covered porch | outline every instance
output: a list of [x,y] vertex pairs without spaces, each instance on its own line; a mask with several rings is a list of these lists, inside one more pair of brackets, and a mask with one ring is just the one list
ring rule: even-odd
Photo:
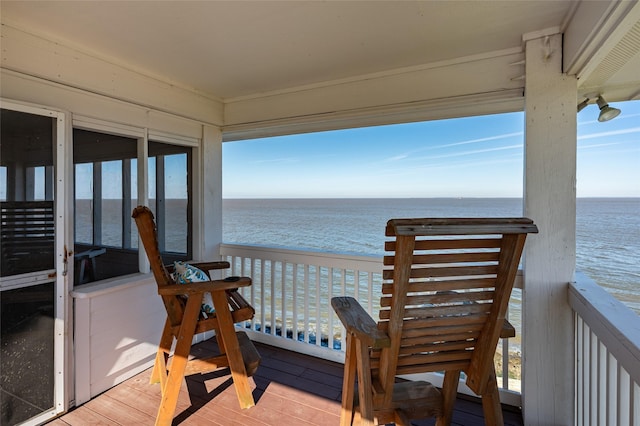
[[[122,265],[111,253],[125,255],[132,272],[77,286],[72,266],[76,233],[74,131],[107,134],[128,145],[122,168],[130,174],[120,214],[130,217],[132,198],[141,204],[149,204],[149,160],[178,152],[186,156],[190,187],[185,256],[197,260],[229,259],[234,274],[252,276],[254,284],[245,297],[257,308],[255,320],[243,325],[254,341],[293,352],[284,356],[294,364],[298,353],[324,359],[315,370],[322,380],[334,381],[339,374],[333,362],[343,362],[339,329],[321,290],[328,286],[366,300],[374,316],[375,284],[382,264],[376,258],[228,245],[222,241],[222,143],[258,137],[520,111],[525,111],[522,215],[533,219],[541,232],[528,241],[518,285],[522,292],[522,380],[517,385],[508,381],[508,359],[503,359],[502,402],[522,409],[523,424],[590,424],[592,419],[625,426],[640,418],[640,327],[637,316],[575,270],[576,176],[576,113],[579,102],[594,103],[599,94],[611,102],[640,99],[639,61],[640,5],[637,1],[557,1],[543,2],[161,2],[73,3],[2,2],[2,59],[0,95],[3,109],[51,117],[54,152],[45,176],[47,201],[55,201],[55,265],[39,275],[2,280],[2,291],[12,291],[42,278],[56,289],[52,295],[55,343],[52,355],[52,404],[25,424],[40,424],[80,406],[56,423],[72,425],[85,406],[103,404],[118,393],[141,392],[138,386],[152,362],[165,315],[144,254],[136,249],[129,222],[123,220],[123,246],[102,256]],[[33,186],[24,164],[3,165],[12,184],[26,194]],[[285,393],[284,387],[256,384],[263,397],[252,410],[268,419],[278,408],[264,404],[274,388]],[[302,273],[297,295],[277,292],[287,278],[275,272],[289,268]],[[223,393],[183,420],[188,424],[226,400]],[[102,142],[95,164],[112,159],[117,141]],[[289,314],[267,293],[284,299],[301,296],[302,303]],[[311,398],[331,415],[335,398]],[[326,323],[309,321],[304,312],[325,313]]]

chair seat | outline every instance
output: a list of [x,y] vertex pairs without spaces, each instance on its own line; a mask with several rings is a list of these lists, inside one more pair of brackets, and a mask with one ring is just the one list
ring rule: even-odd
[[[236,336],[238,341],[240,353],[241,353],[245,370],[248,377],[254,376],[260,364],[261,358],[255,346],[244,331],[237,331]],[[184,372],[184,376],[196,374],[205,374],[223,368],[228,367],[229,363],[226,354],[218,354],[214,356],[205,358],[197,358],[189,360]]]

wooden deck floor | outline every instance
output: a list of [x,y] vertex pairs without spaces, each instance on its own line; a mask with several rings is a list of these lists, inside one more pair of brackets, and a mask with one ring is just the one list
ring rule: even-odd
[[[228,375],[215,374],[190,376],[182,387],[174,421],[175,425],[195,426],[199,425],[244,426],[335,425],[339,424],[340,398],[342,382],[342,365],[308,356],[261,344],[256,345],[262,357],[261,365],[251,381],[257,405],[247,410],[240,410],[231,380]],[[48,424],[53,426],[118,425],[153,425],[160,398],[160,390],[158,385],[149,384],[150,369],[115,387]],[[454,425],[484,425],[481,404],[476,400],[460,397],[455,406]],[[509,409],[504,411],[505,425],[522,426],[522,415]],[[207,353],[215,348],[215,339],[197,345],[196,349]],[[434,425],[432,419],[413,422],[417,426]]]

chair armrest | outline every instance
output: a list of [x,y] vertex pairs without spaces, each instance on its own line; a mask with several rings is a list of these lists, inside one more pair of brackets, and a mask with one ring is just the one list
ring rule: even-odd
[[[190,265],[196,267],[201,270],[209,274],[209,271],[213,270],[230,268],[230,263],[226,261],[214,261],[212,262],[186,262]],[[174,273],[175,269],[173,264],[167,264],[163,266],[170,274]]]
[[219,291],[236,289],[240,287],[250,286],[252,282],[251,278],[245,277],[241,277],[236,281],[214,280],[172,285],[159,287],[158,292],[159,295],[185,295]]
[[377,324],[355,299],[351,297],[335,297],[331,299],[331,305],[348,332],[352,334],[372,348],[381,348],[390,346],[390,340],[387,334],[377,328]]
[[226,261],[212,261],[208,262],[188,262],[189,264],[202,270],[207,271],[221,269],[226,269],[230,268],[230,263]]
[[502,326],[500,334],[500,338],[504,339],[507,338],[512,338],[516,336],[516,331],[514,327],[509,321],[505,319]]

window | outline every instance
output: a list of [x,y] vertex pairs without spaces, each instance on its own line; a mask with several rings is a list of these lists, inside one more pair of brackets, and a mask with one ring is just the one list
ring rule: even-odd
[[[131,215],[132,210],[138,203],[138,194],[142,189],[138,182],[138,139],[79,129],[74,129],[75,226],[76,284],[84,283],[132,273],[139,271],[137,230]],[[156,217],[161,252],[166,263],[176,260],[185,260],[191,257],[190,182],[191,148],[187,147],[150,141],[148,149],[148,192],[149,206]]]
[[191,149],[179,146],[156,142],[149,142],[149,200],[150,208],[155,212],[157,225],[159,229],[158,236],[161,252],[174,253],[183,253],[191,256],[191,230],[189,194],[190,178]]
[[7,167],[5,166],[0,166],[0,201],[6,201],[7,199]]
[[11,276],[47,270],[55,268],[55,242],[54,157],[56,120],[49,115],[42,115],[6,109],[0,109],[0,163],[0,209],[2,214],[1,237],[0,276]]

